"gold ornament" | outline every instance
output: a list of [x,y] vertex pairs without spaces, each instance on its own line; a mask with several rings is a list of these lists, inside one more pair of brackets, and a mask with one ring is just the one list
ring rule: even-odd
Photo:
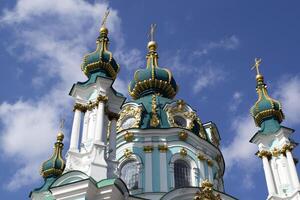
[[127,149],[125,149],[124,154],[125,157],[127,158],[131,157],[132,153],[133,154],[131,150]]
[[188,136],[187,132],[183,131],[181,131],[181,133],[180,131],[178,135],[180,140],[185,141],[186,140]]
[[116,129],[117,127],[117,132],[121,132],[123,130],[122,125],[123,122],[125,118],[131,117],[135,118],[135,122],[134,123],[130,128],[138,128],[141,120],[142,107],[138,106],[126,105],[121,111],[119,114],[119,120],[117,122]]
[[157,114],[157,108],[156,95],[154,95],[156,94],[152,95],[152,113],[150,121],[150,125],[153,127],[157,127],[159,125],[160,121]]
[[182,148],[181,148],[180,152],[179,152],[181,156],[185,157],[187,154],[187,153],[186,149]]
[[145,153],[151,153],[153,150],[153,146],[151,145],[146,145],[146,147],[145,145],[143,149]]
[[162,153],[164,153],[168,151],[168,147],[167,144],[162,144],[164,145],[158,145],[158,150]]
[[124,137],[125,141],[130,142],[132,142],[134,137],[134,134],[132,132],[128,132],[128,130],[124,135]]

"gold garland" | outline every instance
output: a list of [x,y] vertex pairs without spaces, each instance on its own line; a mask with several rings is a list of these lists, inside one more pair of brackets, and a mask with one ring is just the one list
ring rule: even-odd
[[195,195],[193,199],[196,200],[222,200],[220,194],[213,194],[213,184],[211,183],[207,180],[206,180],[202,182],[200,189],[200,191],[198,191]]

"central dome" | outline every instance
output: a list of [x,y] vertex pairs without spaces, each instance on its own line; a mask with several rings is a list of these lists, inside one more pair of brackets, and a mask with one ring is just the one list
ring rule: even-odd
[[172,75],[172,73],[167,69],[158,67],[158,55],[156,51],[157,46],[155,41],[150,41],[148,44],[149,51],[146,57],[147,59],[147,65],[146,69],[137,70],[134,75],[134,78],[129,85],[129,93],[133,99],[138,99],[142,97],[146,96],[150,94],[159,94],[164,97],[172,99],[176,94],[178,90],[178,87],[175,80]]

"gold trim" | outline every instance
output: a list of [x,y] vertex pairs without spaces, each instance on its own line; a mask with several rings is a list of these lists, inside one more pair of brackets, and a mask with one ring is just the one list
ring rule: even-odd
[[153,127],[157,127],[159,125],[160,121],[157,114],[157,108],[156,95],[154,95],[156,94],[152,95],[152,113],[150,121],[150,125]]
[[220,194],[216,194],[216,196],[213,192],[213,184],[208,181],[209,180],[204,180],[201,184],[200,191],[198,191],[195,195],[193,199],[196,200],[222,200]]
[[183,148],[181,148],[179,152],[181,156],[185,157],[186,155],[187,157],[187,150]]
[[127,158],[131,157],[133,153],[131,150],[127,149],[125,149],[124,152],[124,156]]
[[162,153],[166,153],[168,151],[168,147],[167,144],[162,144],[164,145],[158,145],[158,150]]
[[257,155],[257,156],[261,158],[264,157],[268,158],[269,160],[272,156],[272,153],[266,150],[262,150],[258,152]]
[[197,158],[202,161],[205,160],[206,160],[206,159],[205,155],[204,155],[200,153],[197,155]]
[[[89,73],[94,70],[99,69],[103,69],[108,72],[110,76],[114,79],[115,79],[117,74],[119,70],[119,65],[117,70],[116,72],[110,63],[106,63],[102,61],[98,61],[96,62],[90,63],[85,66],[82,66],[82,70],[86,76],[89,76]],[[86,60],[86,58],[85,57],[84,60],[84,64]]]
[[151,153],[153,150],[153,146],[151,145],[147,145],[143,147],[143,151],[146,153]]
[[87,110],[87,106],[84,105],[79,103],[75,103],[73,108],[73,112],[76,112],[74,111],[78,110],[82,112],[86,112]]
[[132,142],[134,138],[134,134],[131,132],[126,131],[125,135],[124,133],[124,138],[126,142]]
[[180,131],[178,135],[180,140],[185,141],[188,137],[188,136],[187,132],[183,131],[181,131],[181,133]]
[[143,107],[139,106],[125,105],[125,106],[121,111],[119,114],[119,118],[117,122],[116,129],[117,127],[117,132],[120,132],[125,129],[122,128],[122,124],[125,118],[131,117],[135,118],[135,122],[134,123],[130,128],[138,128],[141,120],[142,108]]

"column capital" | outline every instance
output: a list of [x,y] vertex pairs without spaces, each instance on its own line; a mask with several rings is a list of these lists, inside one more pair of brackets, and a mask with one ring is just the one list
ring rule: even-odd
[[73,109],[74,113],[77,109],[78,110],[82,112],[86,112],[87,108],[85,105],[79,103],[75,103]]
[[280,151],[281,151],[282,154],[286,154],[287,151],[291,152],[295,146],[292,144],[291,143],[287,144],[283,145],[283,146]]
[[168,151],[168,147],[167,144],[161,144],[163,145],[158,145],[158,150],[162,153],[166,153]]
[[261,158],[265,157],[269,159],[270,158],[272,157],[272,153],[270,151],[264,150],[262,150],[258,152],[257,151],[256,155]]
[[96,102],[98,103],[101,102],[106,103],[108,101],[108,97],[105,95],[98,95]]

